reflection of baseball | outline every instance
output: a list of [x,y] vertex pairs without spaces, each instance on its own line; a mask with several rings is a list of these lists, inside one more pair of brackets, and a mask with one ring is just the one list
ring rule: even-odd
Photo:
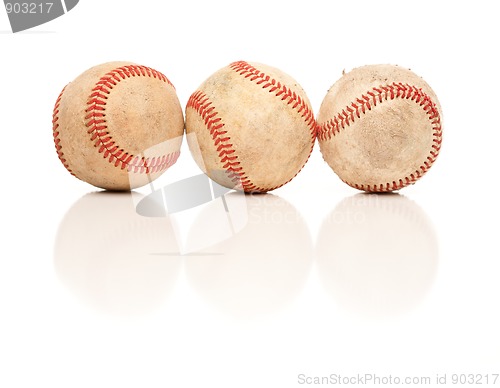
[[331,87],[322,103],[318,117],[318,139],[324,159],[345,183],[358,189],[370,192],[380,192],[397,190],[414,183],[425,174],[434,162],[440,150],[442,136],[441,121],[442,113],[437,97],[425,81],[409,70],[391,65],[372,65],[358,68],[346,74]]
[[431,222],[423,211],[417,204],[403,196],[392,194],[382,196],[378,195],[357,194],[342,201],[324,220],[317,241],[317,262],[320,276],[327,291],[331,293],[335,300],[347,310],[365,317],[376,317],[400,315],[416,307],[424,298],[432,285],[436,273],[438,261],[438,241]]
[[[60,224],[54,250],[54,263],[56,272],[63,284],[82,301],[99,311],[109,314],[123,316],[147,314],[159,308],[173,291],[179,272],[181,262],[173,226],[169,217],[155,218],[143,217],[137,214],[134,203],[140,200],[141,196],[135,192],[127,193],[99,192],[85,195],[70,208]],[[155,207],[151,202],[142,206]],[[158,211],[153,208],[150,212]]]
[[244,62],[233,63],[212,75],[191,95],[186,108],[186,127],[189,147],[198,165],[208,176],[223,186],[240,189],[249,192],[263,192],[272,190],[289,182],[301,169],[308,159],[315,141],[315,118],[306,94],[293,78],[277,69],[264,65]]
[[[204,300],[235,317],[246,319],[264,315],[281,309],[295,299],[302,289],[309,274],[312,263],[313,249],[309,231],[302,217],[293,206],[281,198],[273,195],[244,195],[240,193],[231,193],[225,196],[229,207],[227,211],[221,200],[211,202],[198,217],[189,235],[190,244],[200,245],[199,240],[204,241],[208,247],[186,257],[186,276]],[[238,214],[242,207],[230,206],[242,200],[247,202],[246,215]],[[233,230],[233,236],[223,241],[219,238],[222,231]],[[238,223],[245,220],[246,224],[242,229]],[[210,247],[207,243],[210,238],[214,242]]]
[[53,134],[57,152],[62,163],[74,176],[98,187],[113,190],[126,190],[144,185],[158,177],[177,160],[182,139],[184,124],[182,109],[173,86],[163,74],[150,68],[126,62],[111,62],[90,68],[63,89],[56,102],[53,114]]

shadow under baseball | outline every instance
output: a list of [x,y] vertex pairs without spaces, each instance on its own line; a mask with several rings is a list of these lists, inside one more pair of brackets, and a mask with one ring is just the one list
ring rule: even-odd
[[161,218],[148,218],[137,215],[134,204],[140,200],[141,195],[135,192],[119,193],[103,191],[90,193],[79,199],[67,212],[60,224],[55,243],[54,254],[55,271],[63,284],[83,303],[100,312],[112,315],[131,316],[149,313],[161,307],[173,290],[180,270],[181,256],[160,256],[157,252],[177,252],[178,248],[171,223],[167,215]]
[[438,263],[438,242],[432,223],[422,209],[414,202],[399,194],[357,194],[340,202],[324,221],[320,230],[316,249],[317,253],[319,275],[326,290],[341,307],[356,315],[367,318],[380,318],[404,314],[415,308],[425,297],[432,285],[436,274]]
[[226,195],[227,203],[237,203],[244,199],[246,203],[245,208],[239,207],[247,214],[225,217],[226,209],[221,201],[213,201],[200,214],[190,231],[187,239],[197,245],[213,230],[234,230],[231,219],[244,219],[247,223],[229,238],[222,240],[206,248],[197,251],[197,256],[185,256],[186,274],[188,280],[201,298],[218,310],[238,319],[248,320],[276,312],[286,307],[299,295],[309,275],[312,264],[313,248],[310,233],[302,217],[292,205],[281,198],[272,194],[248,195],[234,192]]

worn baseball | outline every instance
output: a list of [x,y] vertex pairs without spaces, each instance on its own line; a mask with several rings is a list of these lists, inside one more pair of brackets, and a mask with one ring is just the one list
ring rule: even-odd
[[110,190],[128,190],[145,185],[157,178],[176,162],[179,154],[184,128],[183,112],[173,86],[163,74],[151,68],[128,62],[110,62],[90,68],[65,87],[57,99],[53,113],[53,135],[57,153],[62,163],[72,175],[95,186]]
[[304,91],[294,79],[280,70],[266,65],[239,61],[221,69],[207,79],[190,97],[186,109],[186,128],[188,145],[196,163],[210,178],[223,186],[249,192],[266,192],[282,186],[294,178],[306,163],[312,151],[316,134],[316,121],[309,101]]
[[385,192],[397,190],[412,184],[422,177],[431,167],[439,154],[442,138],[442,114],[440,105],[434,92],[424,80],[408,69],[392,65],[370,65],[355,69],[345,74],[331,87],[323,101],[318,116],[318,139],[323,158],[340,178],[350,186],[368,192]]

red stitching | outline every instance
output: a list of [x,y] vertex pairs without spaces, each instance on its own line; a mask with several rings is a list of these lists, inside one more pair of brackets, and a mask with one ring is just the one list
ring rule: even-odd
[[60,142],[61,141],[59,137],[60,132],[58,131],[59,125],[58,121],[59,119],[59,109],[62,96],[66,88],[66,85],[59,95],[56,101],[53,111],[53,117],[52,121],[53,129],[53,137],[56,151],[60,160],[66,169],[74,176],[75,175],[70,168],[64,156]]
[[281,96],[281,100],[284,101],[298,112],[308,125],[310,129],[311,136],[315,141],[317,127],[313,111],[303,99],[288,87],[282,84],[244,61],[238,61],[229,65],[230,68],[259,85],[262,85],[262,89],[268,89],[269,93],[274,93],[277,97]]
[[230,138],[227,134],[227,131],[223,130],[225,125],[215,110],[215,107],[206,95],[206,94],[200,91],[195,91],[188,100],[187,108],[192,108],[198,113],[203,120],[214,142],[220,161],[223,165],[228,177],[235,186],[241,185],[244,191],[248,192],[262,190],[251,183],[237,159],[233,146],[230,142]]
[[[274,187],[270,188],[259,187],[252,183],[244,171],[236,155],[229,137],[227,131],[221,130],[225,125],[215,110],[216,109],[203,91],[195,91],[188,101],[187,107],[193,109],[200,115],[211,135],[218,152],[220,160],[230,180],[236,185],[241,185],[245,192],[261,192],[270,191],[281,187],[292,180],[302,169],[305,163],[294,176],[284,183]],[[293,104],[292,108],[296,110],[304,118],[310,129],[312,142],[307,161],[311,155],[315,142],[317,125],[314,114],[307,104],[294,92],[274,79],[243,61],[239,61],[229,65],[230,68],[251,81],[261,85],[263,89],[269,88],[269,92],[274,93],[277,97],[282,96],[281,100],[286,101],[288,105]]]
[[86,116],[85,116],[87,131],[90,135],[95,147],[98,148],[98,152],[103,154],[103,158],[108,159],[109,163],[113,163],[115,167],[120,167],[122,170],[126,168],[129,172],[149,174],[165,170],[173,165],[181,153],[178,151],[159,157],[148,158],[136,156],[125,151],[117,145],[108,131],[106,123],[106,101],[114,86],[125,79],[138,76],[145,76],[154,78],[166,83],[175,89],[172,84],[165,75],[155,70],[148,67],[135,65],[127,65],[113,70],[104,75],[96,84],[87,102]]
[[349,126],[357,120],[361,118],[361,114],[365,114],[380,103],[397,98],[412,100],[422,108],[426,114],[432,126],[433,134],[433,143],[429,155],[419,168],[418,170],[408,176],[393,182],[383,184],[371,185],[356,184],[345,181],[344,182],[352,187],[365,191],[382,192],[397,190],[414,183],[426,173],[435,161],[440,151],[442,140],[442,128],[440,115],[436,105],[429,96],[420,89],[412,85],[395,82],[389,85],[382,85],[378,87],[374,87],[365,94],[358,98],[331,119],[321,125],[318,125],[317,132],[318,139],[321,141],[329,140],[337,135],[343,129]]

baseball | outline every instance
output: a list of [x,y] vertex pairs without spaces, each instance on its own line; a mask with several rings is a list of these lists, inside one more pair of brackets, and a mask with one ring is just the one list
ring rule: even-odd
[[370,65],[355,69],[345,74],[331,88],[322,102],[318,116],[318,139],[323,158],[340,178],[350,186],[368,192],[385,192],[397,190],[412,184],[422,177],[431,167],[439,154],[442,138],[442,112],[436,95],[426,82],[410,70],[391,65]]
[[151,68],[128,62],[110,62],[90,68],[65,87],[57,99],[53,113],[53,135],[57,153],[62,163],[72,175],[95,186],[110,190],[128,190],[145,185],[157,178],[177,161],[184,129],[183,113],[173,85],[163,74]]
[[223,186],[249,192],[266,192],[282,186],[294,178],[306,163],[311,153],[315,141],[316,131],[316,121],[306,94],[293,78],[278,69],[261,64],[239,61],[221,69],[207,79],[189,98],[186,109],[186,128],[188,145],[197,164],[210,178]]

